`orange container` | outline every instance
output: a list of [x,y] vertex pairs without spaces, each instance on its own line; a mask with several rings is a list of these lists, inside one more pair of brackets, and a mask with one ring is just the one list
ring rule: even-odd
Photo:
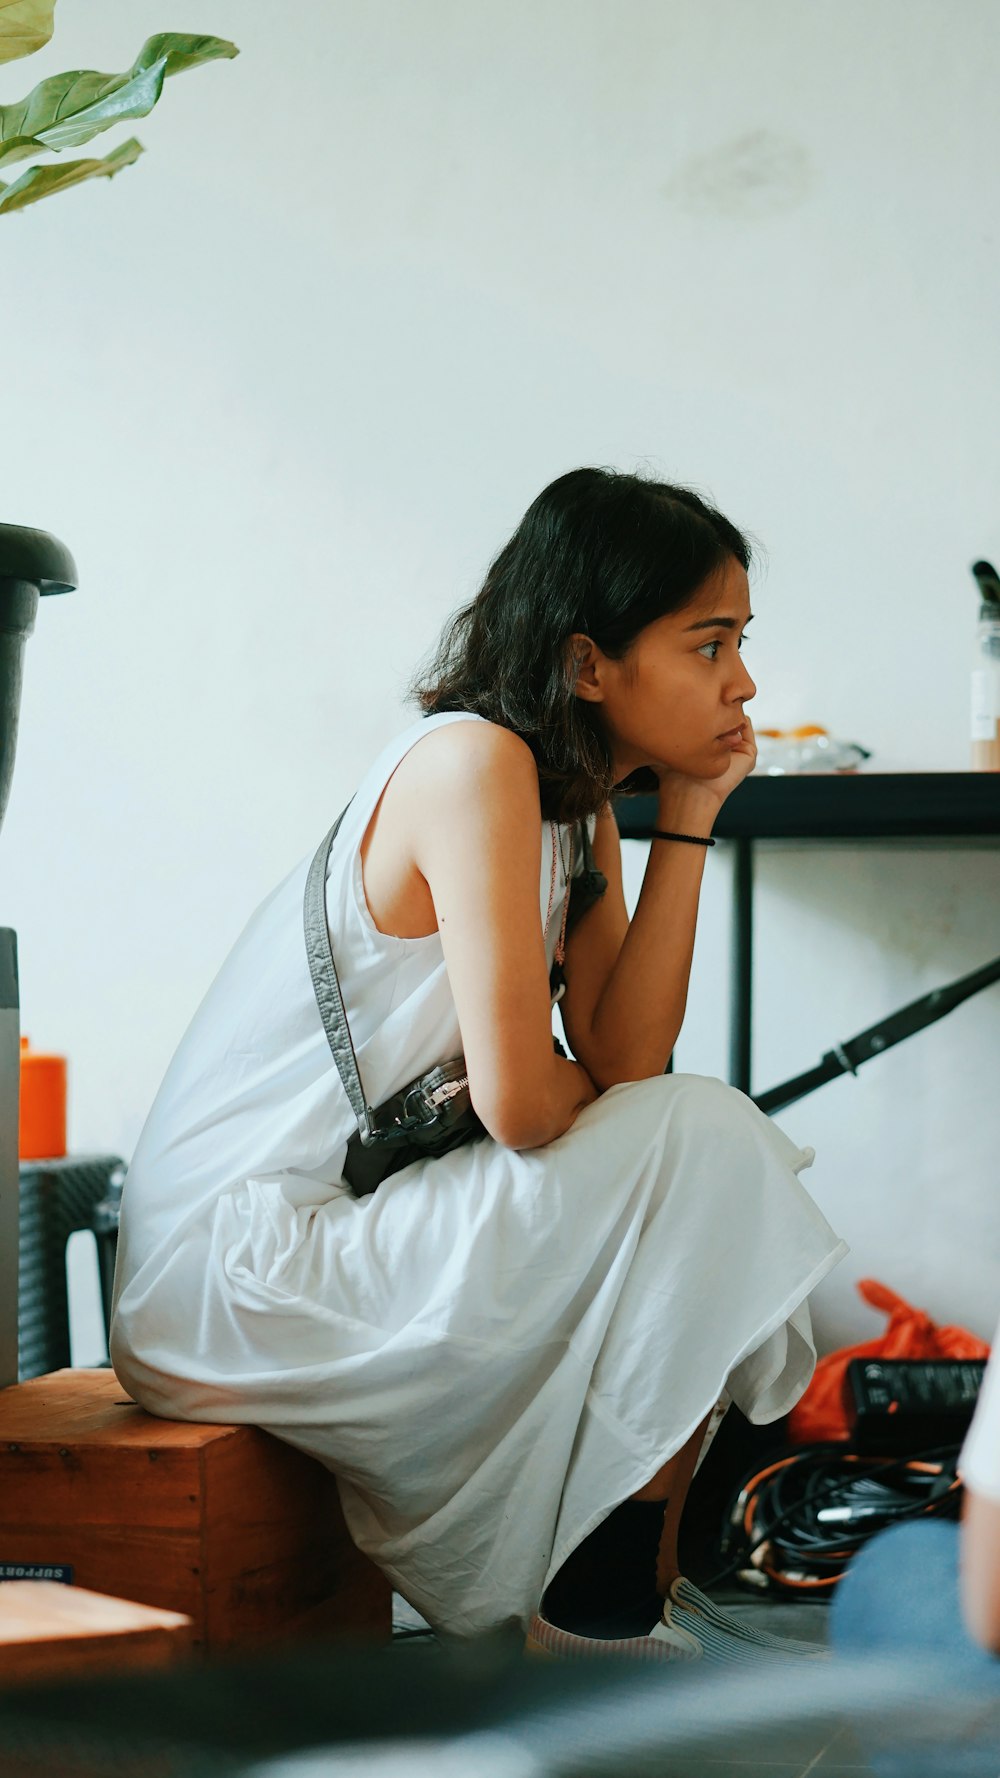
[[28,1037],[21,1036],[20,1073],[19,1156],[21,1160],[50,1159],[66,1156],[67,1061],[65,1057],[31,1051]]

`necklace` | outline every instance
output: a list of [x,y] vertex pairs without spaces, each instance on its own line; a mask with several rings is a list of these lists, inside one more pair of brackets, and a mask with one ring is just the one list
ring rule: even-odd
[[[565,955],[565,939],[574,856],[575,836],[575,827],[571,827],[570,838],[570,858],[569,867],[566,873],[566,888],[561,927],[555,950],[555,962],[562,965]],[[549,821],[552,844],[552,860],[550,890],[545,925],[546,932],[553,904],[555,891],[557,860],[557,832],[556,823]]]

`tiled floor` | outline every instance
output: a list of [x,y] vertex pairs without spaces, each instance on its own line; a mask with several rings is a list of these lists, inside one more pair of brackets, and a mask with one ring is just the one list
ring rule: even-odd
[[[806,1723],[782,1721],[780,1679],[769,1674],[766,1682],[776,1688],[774,1715],[771,1722],[727,1730],[714,1738],[707,1728],[704,1742],[696,1748],[688,1745],[674,1763],[656,1764],[657,1778],[748,1778],[863,1778],[872,1772],[853,1730],[833,1713]],[[712,1596],[733,1613],[777,1635],[826,1644],[829,1611],[827,1604],[758,1598],[739,1588],[718,1588]],[[425,1645],[434,1640],[423,1620],[397,1595],[394,1601],[394,1649]]]

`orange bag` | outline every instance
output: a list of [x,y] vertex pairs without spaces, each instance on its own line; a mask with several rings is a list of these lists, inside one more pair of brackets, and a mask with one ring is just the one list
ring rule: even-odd
[[912,1307],[896,1293],[874,1279],[859,1280],[856,1287],[865,1301],[888,1314],[889,1323],[882,1337],[833,1352],[820,1359],[809,1386],[788,1417],[788,1438],[793,1442],[808,1443],[849,1438],[849,1430],[843,1396],[848,1361],[857,1357],[981,1359],[990,1357],[990,1345],[958,1326],[939,1326],[923,1311]]

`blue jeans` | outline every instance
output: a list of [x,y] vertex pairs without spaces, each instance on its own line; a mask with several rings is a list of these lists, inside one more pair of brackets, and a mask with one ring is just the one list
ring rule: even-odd
[[885,1717],[858,1728],[879,1778],[996,1778],[1000,1771],[1000,1661],[973,1641],[963,1623],[958,1592],[958,1523],[925,1519],[889,1527],[861,1548],[838,1585],[831,1607],[830,1642],[835,1654],[857,1659],[888,1658],[896,1664],[887,1685]]

